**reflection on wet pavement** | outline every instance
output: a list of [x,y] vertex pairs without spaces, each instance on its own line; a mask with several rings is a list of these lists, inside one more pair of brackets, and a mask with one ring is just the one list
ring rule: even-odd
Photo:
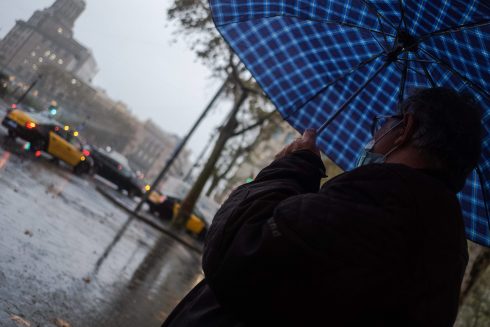
[[73,326],[159,326],[164,319],[184,294],[201,279],[200,256],[172,239],[137,221],[129,223],[125,232],[102,261],[101,257],[128,218],[127,214],[110,203],[96,191],[91,180],[76,177],[65,166],[57,167],[45,159],[34,159],[0,149],[0,256],[0,326],[22,326],[21,319],[35,326],[57,326],[61,321]]
[[9,159],[11,154],[9,154],[11,153],[6,151],[4,152],[3,152],[0,158],[0,170],[2,170],[5,166]]

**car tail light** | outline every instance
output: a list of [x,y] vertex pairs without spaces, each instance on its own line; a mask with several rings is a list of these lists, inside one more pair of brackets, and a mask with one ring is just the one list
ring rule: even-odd
[[35,153],[35,157],[40,157],[41,155],[41,151],[37,150]]
[[82,150],[83,155],[86,156],[90,156],[91,152],[89,150],[83,149],[85,150]]
[[37,126],[36,123],[29,121],[27,123],[26,121],[25,127],[28,129],[33,129]]

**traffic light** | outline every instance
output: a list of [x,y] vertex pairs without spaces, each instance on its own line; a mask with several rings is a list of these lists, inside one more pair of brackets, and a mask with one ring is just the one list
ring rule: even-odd
[[53,117],[54,116],[58,113],[58,105],[57,101],[53,100],[52,100],[48,109],[49,115]]
[[55,116],[57,114],[58,110],[59,109],[55,106],[54,105],[50,105],[48,109],[49,111],[50,116]]

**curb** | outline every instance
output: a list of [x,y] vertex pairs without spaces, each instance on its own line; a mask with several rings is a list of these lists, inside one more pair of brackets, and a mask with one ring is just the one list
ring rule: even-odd
[[96,185],[95,189],[114,204],[125,211],[144,223],[161,232],[169,236],[180,243],[192,250],[202,255],[203,251],[202,247],[195,246],[195,245],[185,240],[169,229],[165,228],[158,224],[139,214],[135,214],[132,210],[116,199],[110,194],[101,187]]

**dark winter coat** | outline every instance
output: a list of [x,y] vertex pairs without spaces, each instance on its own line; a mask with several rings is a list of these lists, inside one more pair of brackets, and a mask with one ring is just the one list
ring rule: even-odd
[[457,313],[459,292],[468,257],[461,210],[455,193],[437,172],[418,170],[395,164],[377,164],[365,166],[343,174],[328,182],[319,190],[320,180],[324,173],[323,163],[316,155],[308,151],[298,151],[274,162],[262,171],[252,183],[243,185],[234,191],[218,212],[208,233],[203,260],[205,279],[192,290],[177,307],[163,325],[167,327],[278,326],[452,326]]

